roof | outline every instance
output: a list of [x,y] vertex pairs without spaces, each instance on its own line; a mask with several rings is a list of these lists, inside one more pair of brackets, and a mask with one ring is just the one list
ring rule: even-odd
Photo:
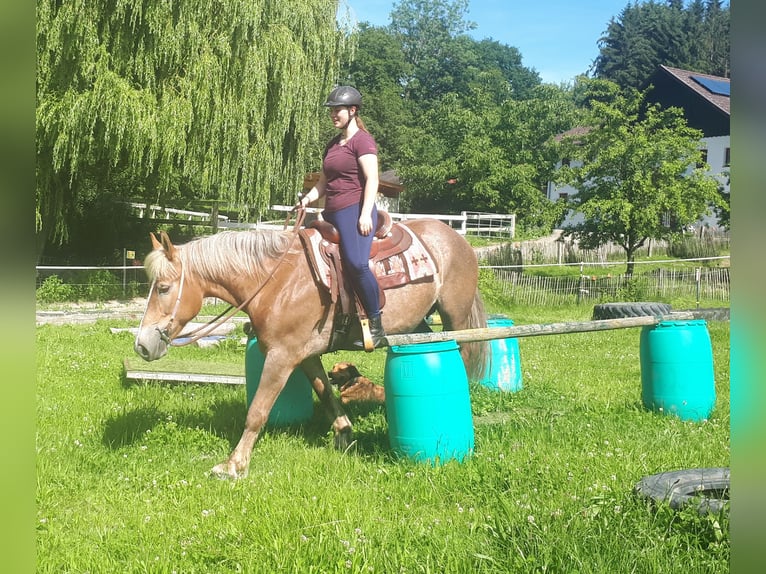
[[592,127],[586,126],[578,126],[573,128],[562,133],[558,134],[553,138],[555,142],[559,143],[565,138],[575,138],[588,134],[592,129]]
[[[695,72],[662,65],[658,68],[677,81],[683,84],[728,115],[730,115],[730,95],[719,93],[709,87],[717,84],[724,84],[728,88],[730,84],[730,78],[728,78]],[[695,77],[703,81],[696,81]],[[706,82],[703,80],[708,80],[711,82]]]

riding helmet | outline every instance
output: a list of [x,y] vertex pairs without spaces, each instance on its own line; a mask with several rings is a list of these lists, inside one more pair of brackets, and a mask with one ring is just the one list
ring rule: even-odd
[[341,106],[355,106],[361,109],[362,101],[362,97],[359,91],[351,86],[338,86],[332,90],[328,96],[324,106],[330,107]]

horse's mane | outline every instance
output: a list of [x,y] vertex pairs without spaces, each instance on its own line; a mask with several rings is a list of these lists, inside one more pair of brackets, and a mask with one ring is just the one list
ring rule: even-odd
[[[212,280],[219,277],[237,275],[248,275],[257,279],[266,275],[271,269],[268,262],[282,255],[289,247],[294,234],[289,231],[261,230],[248,231],[226,231],[213,235],[195,239],[185,244],[176,246],[178,255],[186,268],[194,268],[196,274],[205,279]],[[144,265],[149,280],[153,281],[159,277],[177,279],[180,271],[166,258],[164,250],[154,250],[145,257]]]

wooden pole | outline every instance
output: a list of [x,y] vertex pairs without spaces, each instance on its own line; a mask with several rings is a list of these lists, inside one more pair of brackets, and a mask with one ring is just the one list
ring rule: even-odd
[[691,312],[673,312],[667,315],[657,316],[645,316],[577,322],[570,322],[543,324],[535,324],[504,327],[469,329],[457,331],[444,331],[440,332],[387,335],[386,340],[389,346],[394,346],[454,340],[459,343],[482,341],[497,339],[526,337],[559,334],[566,334],[637,327],[656,324],[668,320],[693,320],[696,316]]

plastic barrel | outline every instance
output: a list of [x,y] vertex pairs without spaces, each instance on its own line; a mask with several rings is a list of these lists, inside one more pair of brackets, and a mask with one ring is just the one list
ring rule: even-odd
[[[490,361],[480,381],[482,385],[492,389],[510,392],[516,392],[522,388],[522,377],[518,338],[507,338],[505,339],[494,339],[490,341]],[[510,318],[500,315],[490,316],[487,322],[488,327],[511,327],[514,323]]]
[[705,320],[687,321],[662,321],[656,325],[643,327],[640,338],[640,357],[643,405],[648,409],[677,416],[683,420],[700,421],[708,418],[716,401],[711,341]]
[[452,460],[462,461],[474,451],[474,433],[467,374],[455,340],[388,347],[384,373],[385,402],[387,414],[390,446],[395,453],[419,462],[430,462],[437,465]]
[[[284,388],[278,397],[269,415],[267,424],[271,426],[287,426],[308,421],[313,415],[313,399],[311,383],[301,369],[296,369],[290,376]],[[251,403],[257,390],[265,361],[265,357],[259,348],[255,336],[248,340],[245,358],[247,401],[248,408]]]

